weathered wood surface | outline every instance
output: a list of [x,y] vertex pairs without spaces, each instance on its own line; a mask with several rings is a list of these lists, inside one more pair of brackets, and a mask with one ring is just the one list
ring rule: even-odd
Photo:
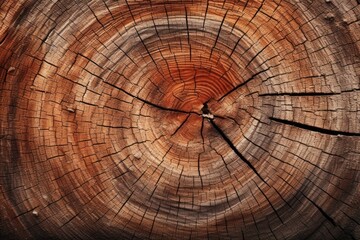
[[291,239],[360,239],[360,123],[360,52],[360,6],[357,0],[196,1],[75,1],[71,0],[47,1],[6,0],[0,3],[0,121],[0,235],[2,239]]

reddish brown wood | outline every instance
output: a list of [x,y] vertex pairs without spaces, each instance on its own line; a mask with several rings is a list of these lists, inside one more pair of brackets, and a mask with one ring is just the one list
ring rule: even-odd
[[297,1],[293,0],[195,1],[117,1],[99,0],[81,1],[9,0],[0,3],[0,239],[360,239],[359,185],[360,177],[360,80],[360,23],[360,4],[354,0]]

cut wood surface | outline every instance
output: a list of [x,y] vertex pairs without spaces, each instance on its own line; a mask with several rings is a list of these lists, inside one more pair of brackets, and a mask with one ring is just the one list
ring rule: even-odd
[[288,0],[192,1],[36,0],[7,0],[0,3],[0,239],[245,239],[360,239],[360,3],[356,0]]

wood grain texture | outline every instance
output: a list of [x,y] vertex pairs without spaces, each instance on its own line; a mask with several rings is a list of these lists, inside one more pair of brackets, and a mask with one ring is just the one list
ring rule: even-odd
[[360,4],[355,0],[299,1],[295,0],[153,1],[92,0],[84,1],[60,0],[11,0],[0,2],[0,235],[1,239],[290,239],[360,239],[360,15]]

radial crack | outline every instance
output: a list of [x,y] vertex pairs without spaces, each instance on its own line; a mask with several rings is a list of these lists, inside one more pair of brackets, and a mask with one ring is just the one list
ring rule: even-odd
[[225,97],[229,95],[233,92],[245,85],[249,82],[254,79],[259,75],[262,73],[263,73],[269,70],[271,68],[267,68],[267,69],[262,70],[254,74],[249,78],[245,81],[241,83],[225,94],[220,98],[217,100],[219,101],[223,100]]
[[183,110],[170,108],[155,104],[149,101],[134,95],[113,84],[107,82],[103,82],[106,84],[117,89],[122,92],[129,96],[138,100],[146,104],[151,106],[165,111],[169,111],[183,113],[189,114],[191,113],[199,115],[199,113],[192,111],[185,111]]
[[210,58],[212,57],[213,51],[215,48],[217,43],[220,36],[221,30],[224,23],[226,17],[228,13],[228,12],[227,10],[223,18],[221,23],[216,37],[215,42],[211,50],[210,54]]
[[261,176],[253,165],[240,153],[228,137],[216,124],[213,119],[209,119],[209,120],[211,124],[215,129],[222,137],[229,146],[242,161],[247,164],[249,168],[251,168],[254,173],[267,185],[268,185],[267,183]]
[[287,92],[284,92],[280,93],[263,93],[258,95],[262,97],[267,96],[328,96],[339,95],[343,92],[338,93],[334,93],[318,92]]
[[202,119],[201,130],[200,128],[200,133],[202,140],[202,145],[203,149],[202,153],[199,153],[198,156],[198,174],[201,182],[202,190],[204,186],[203,184],[203,181],[201,173],[200,160],[200,155],[205,152],[205,142],[203,134],[204,124],[204,119]]
[[190,116],[190,115],[189,113],[188,115],[185,119],[174,132],[171,136],[174,136],[181,128],[186,122],[189,118]]
[[360,133],[348,132],[333,130],[322,128],[301,123],[293,121],[282,119],[271,117],[269,117],[270,120],[288,125],[307,130],[324,134],[331,135],[335,135],[354,136],[360,136]]
[[328,221],[329,221],[336,227],[337,225],[333,218],[328,214],[319,206],[313,201],[309,198],[303,193],[301,194],[316,207]]
[[257,185],[256,185],[257,187],[266,199],[270,205],[276,215],[279,219],[282,224],[284,224],[284,223],[280,216],[278,212],[275,208],[272,203],[268,197],[261,188]]

